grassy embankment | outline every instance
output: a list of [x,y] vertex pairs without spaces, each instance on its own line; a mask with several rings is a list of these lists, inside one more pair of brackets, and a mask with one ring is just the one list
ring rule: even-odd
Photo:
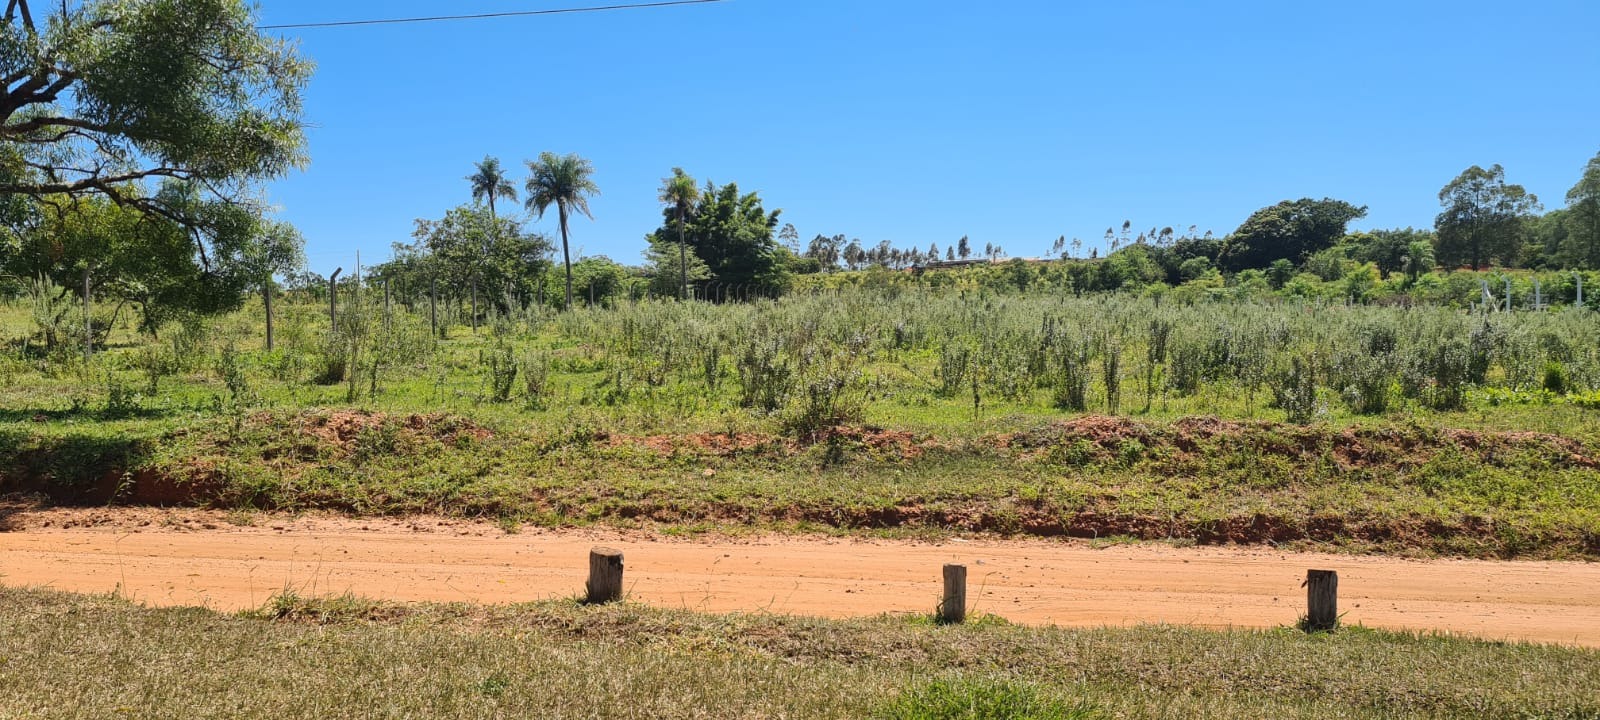
[[960,627],[939,627],[915,617],[830,621],[760,615],[709,616],[626,605],[587,608],[569,601],[500,608],[386,605],[353,600],[311,601],[280,597],[260,612],[228,616],[201,609],[144,609],[110,598],[0,589],[0,717],[279,717],[999,718],[1345,717],[1590,719],[1600,717],[1600,655],[1592,651],[1389,633],[1355,628],[1312,636],[1292,630],[1219,632],[1167,627],[1095,630],[1016,627],[991,619]]

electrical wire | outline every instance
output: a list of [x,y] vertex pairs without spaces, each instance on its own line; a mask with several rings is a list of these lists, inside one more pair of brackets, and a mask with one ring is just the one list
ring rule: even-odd
[[267,25],[259,26],[258,30],[308,29],[433,22],[586,13],[685,6],[726,2],[728,0],[664,0],[666,1],[554,9],[424,17],[342,21]]

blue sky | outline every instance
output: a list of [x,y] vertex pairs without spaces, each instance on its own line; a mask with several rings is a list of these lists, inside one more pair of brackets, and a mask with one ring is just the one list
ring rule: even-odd
[[[318,272],[386,259],[392,242],[408,240],[414,218],[435,217],[470,198],[464,178],[486,153],[500,157],[521,184],[525,161],[545,150],[579,153],[593,161],[603,194],[591,203],[596,219],[573,222],[573,248],[634,265],[661,216],[655,190],[672,167],[759,193],[808,239],[818,233],[924,247],[969,235],[978,247],[993,241],[1014,256],[1041,256],[1058,235],[1094,246],[1110,225],[1230,231],[1257,208],[1286,199],[1329,196],[1371,206],[1360,227],[1431,226],[1439,188],[1471,164],[1502,163],[1509,177],[1557,209],[1586,161],[1600,150],[1600,1],[1574,0],[1528,2],[1122,2],[823,0],[732,0],[686,8],[378,27],[286,31],[319,66],[306,94],[311,166],[268,187],[270,198],[306,236],[309,263]],[[263,0],[265,24],[571,7],[585,0],[343,1]],[[534,227],[553,233],[553,217]]]

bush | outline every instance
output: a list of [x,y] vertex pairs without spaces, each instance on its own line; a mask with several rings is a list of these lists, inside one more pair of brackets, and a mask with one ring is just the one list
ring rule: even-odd
[[1288,422],[1302,425],[1311,423],[1323,410],[1318,402],[1317,385],[1317,361],[1315,355],[1305,357],[1297,356],[1292,358],[1288,367],[1274,374],[1272,378],[1273,391],[1276,406],[1286,412]]
[[511,399],[519,369],[511,346],[503,343],[499,343],[487,352],[485,361],[490,391],[490,399],[497,403],[507,402]]
[[1544,390],[1559,396],[1568,394],[1572,388],[1565,366],[1559,361],[1550,361],[1545,364],[1543,371],[1542,385]]
[[544,409],[548,406],[547,402],[552,390],[549,380],[550,370],[550,363],[548,357],[542,354],[534,353],[525,357],[521,367],[521,374],[525,391],[525,399],[530,409]]
[[1087,393],[1090,375],[1090,354],[1088,342],[1069,340],[1062,341],[1058,356],[1057,380],[1053,390],[1053,404],[1058,409],[1071,412],[1083,412],[1087,410]]

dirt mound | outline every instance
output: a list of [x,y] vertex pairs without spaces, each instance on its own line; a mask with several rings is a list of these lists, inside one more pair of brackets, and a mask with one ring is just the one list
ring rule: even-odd
[[309,411],[287,418],[278,413],[264,412],[252,416],[251,422],[259,427],[291,427],[298,437],[349,452],[366,442],[380,441],[401,448],[420,440],[451,444],[467,439],[484,440],[493,437],[493,433],[465,418],[445,413],[398,415],[369,411],[339,410]]
[[1105,450],[1118,450],[1131,441],[1150,444],[1154,432],[1151,426],[1127,418],[1090,415],[1070,420],[1053,422],[1042,427],[1010,436],[1008,444],[1017,447],[1035,449],[1071,444],[1078,441],[1086,441]]

